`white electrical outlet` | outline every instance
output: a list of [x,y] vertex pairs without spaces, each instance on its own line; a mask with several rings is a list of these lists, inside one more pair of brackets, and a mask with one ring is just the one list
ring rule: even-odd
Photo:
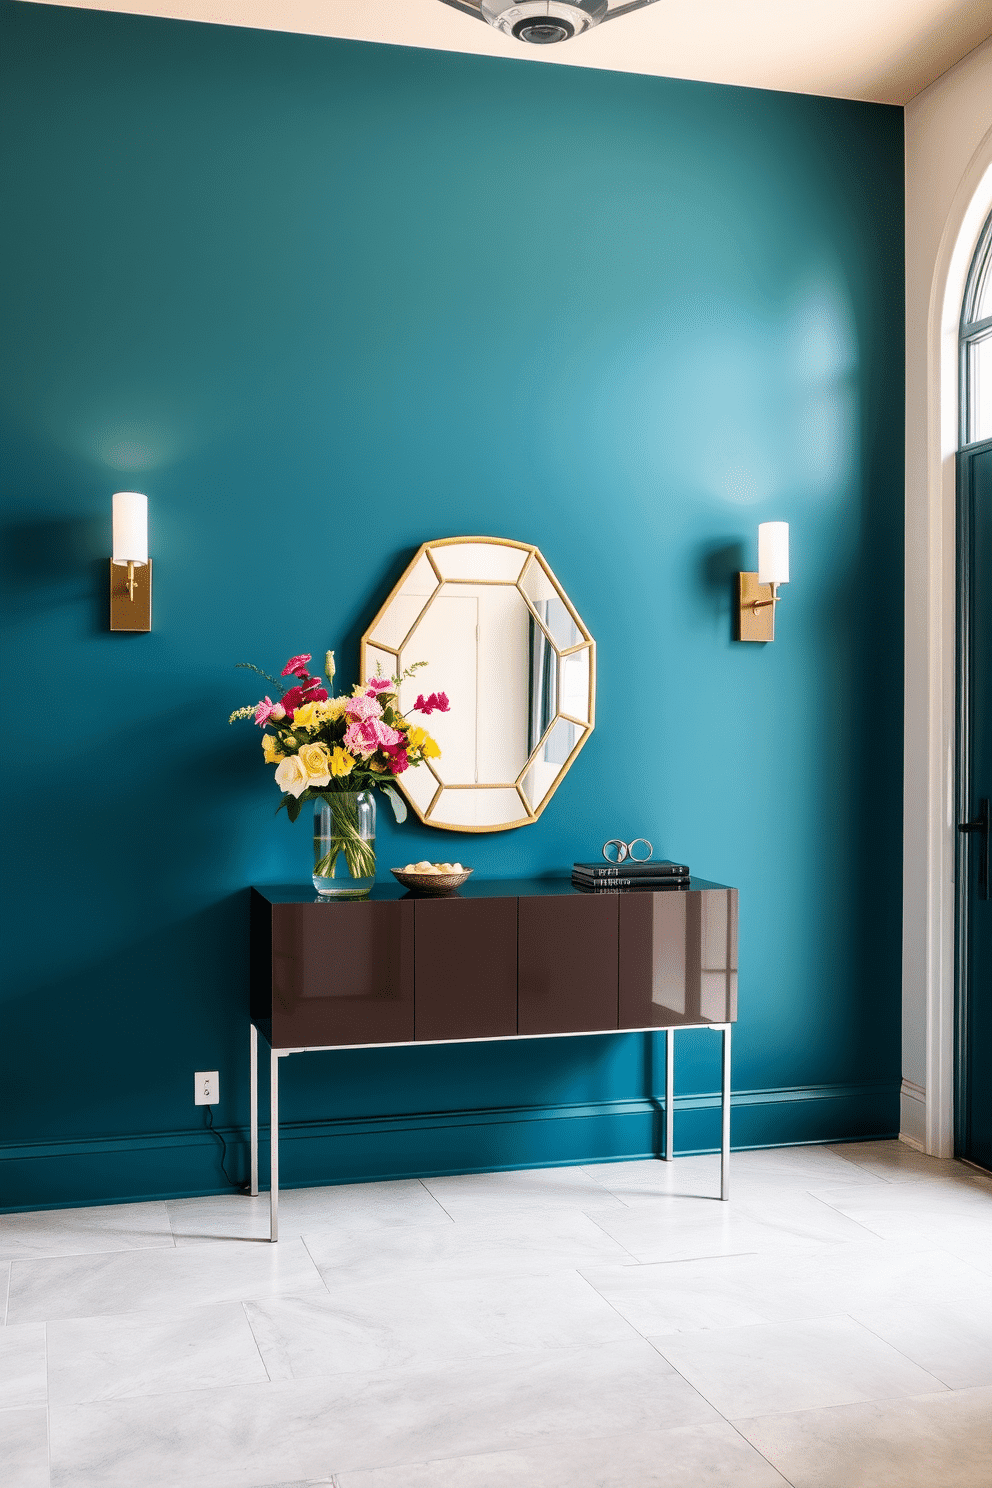
[[208,1071],[206,1072],[196,1072],[194,1076],[194,1100],[196,1105],[212,1105],[219,1102],[219,1071]]

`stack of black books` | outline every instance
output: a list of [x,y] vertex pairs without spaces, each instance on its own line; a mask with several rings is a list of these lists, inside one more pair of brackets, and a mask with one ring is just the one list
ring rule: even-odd
[[574,863],[571,878],[573,886],[588,892],[612,892],[636,890],[659,891],[673,889],[688,889],[690,882],[690,872],[688,866],[667,860],[642,861]]

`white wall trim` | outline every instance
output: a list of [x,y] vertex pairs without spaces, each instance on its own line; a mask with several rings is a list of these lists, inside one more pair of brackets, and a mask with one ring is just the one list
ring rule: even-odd
[[[907,684],[911,667],[920,665],[912,649],[913,634],[919,635],[919,607],[924,605],[926,730],[925,802],[919,801],[919,780],[906,770],[904,898],[906,918],[918,911],[920,866],[914,858],[920,839],[918,823],[921,806],[925,812],[924,890],[926,921],[924,965],[926,1016],[925,1088],[904,1079],[901,1102],[905,1135],[912,1144],[922,1140],[928,1154],[951,1157],[954,1143],[955,913],[956,802],[955,795],[956,695],[956,456],[958,444],[958,340],[960,312],[967,274],[984,220],[992,206],[992,132],[989,128],[961,178],[945,220],[931,286],[927,326],[926,509],[922,532],[918,517],[907,508],[907,546],[923,537],[926,591],[922,597],[907,590]],[[914,698],[907,685],[907,752],[921,720],[909,715]],[[920,972],[908,964],[910,949],[904,934],[904,981]],[[919,1092],[923,1093],[924,1121],[920,1132]]]
[[927,1109],[926,1092],[923,1087],[903,1077],[900,1094],[900,1139],[922,1151],[926,1151],[926,1113]]

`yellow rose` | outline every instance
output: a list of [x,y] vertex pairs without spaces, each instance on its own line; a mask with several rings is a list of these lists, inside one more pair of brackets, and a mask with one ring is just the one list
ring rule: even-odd
[[317,742],[301,746],[297,756],[310,786],[323,787],[330,783],[330,755],[325,745]]
[[355,761],[352,755],[340,746],[334,749],[331,755],[330,766],[331,775],[335,777],[343,777],[349,774],[354,767]]
[[317,730],[328,717],[328,702],[317,701],[304,704],[294,712],[293,729],[304,728],[312,732]]
[[279,747],[278,740],[272,734],[264,734],[261,740],[265,763],[277,763],[286,757]]

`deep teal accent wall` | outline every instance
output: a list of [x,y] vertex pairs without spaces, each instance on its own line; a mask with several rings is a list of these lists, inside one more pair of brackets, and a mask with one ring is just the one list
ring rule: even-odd
[[[741,889],[741,1017],[735,1041],[735,1141],[743,1145],[890,1134],[898,1127],[900,953],[903,312],[902,110],[629,75],[14,3],[3,4],[3,366],[4,822],[1,1205],[53,1204],[223,1188],[216,1148],[191,1100],[193,1069],[220,1069],[219,1124],[235,1138],[247,1119],[246,885],[306,878],[307,824],[289,825],[250,725],[228,728],[228,711],[259,696],[238,660],[276,670],[290,653],[336,647],[343,675],[353,675],[360,634],[422,540],[457,533],[495,533],[538,543],[599,642],[598,728],[538,824],[510,833],[466,838],[380,818],[379,864],[458,856],[485,878],[560,873],[612,835],[648,835],[658,852]],[[637,1036],[301,1057],[285,1071],[286,1181],[603,1158],[651,1151],[662,1075],[649,1038]],[[105,599],[112,491],[148,492],[156,587],[151,635],[109,634]],[[756,564],[756,523],[773,517],[792,523],[793,569],[772,647],[731,643],[730,573]],[[678,1146],[715,1146],[719,1041],[705,1032],[680,1040]]]

